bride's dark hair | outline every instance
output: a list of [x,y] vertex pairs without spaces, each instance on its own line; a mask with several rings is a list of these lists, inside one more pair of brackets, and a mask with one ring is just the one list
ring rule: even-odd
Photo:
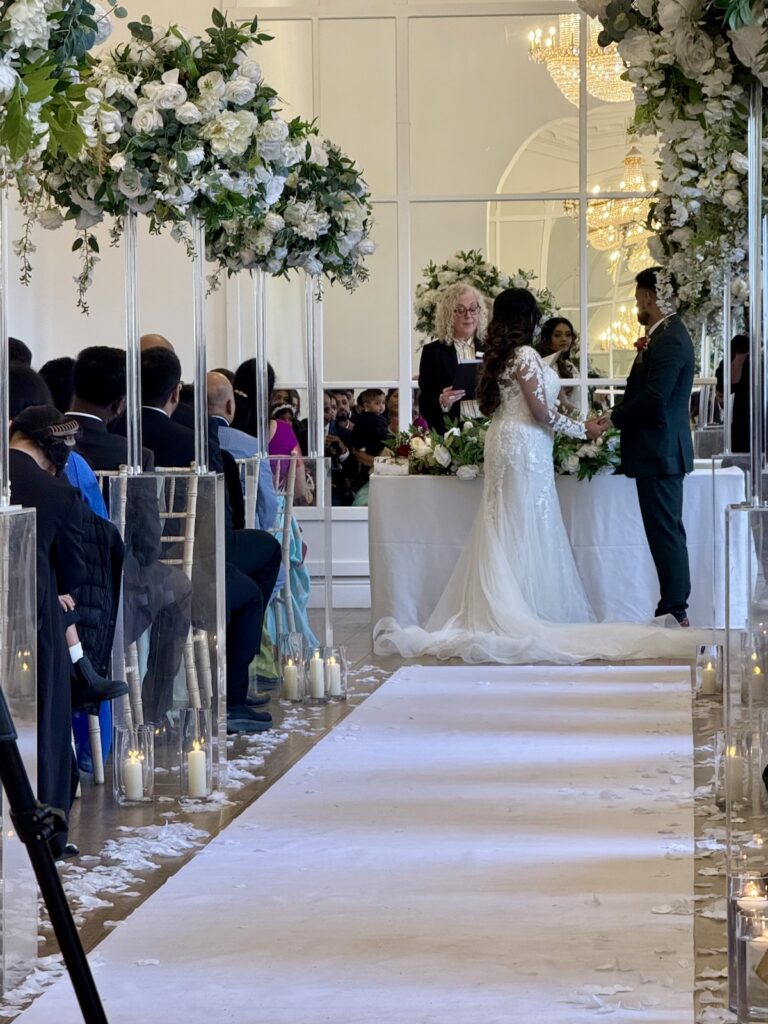
[[492,318],[484,345],[484,357],[477,390],[480,409],[484,415],[492,415],[500,405],[499,380],[519,347],[532,344],[534,330],[540,318],[540,312],[534,296],[527,289],[511,288],[500,293],[494,301]]

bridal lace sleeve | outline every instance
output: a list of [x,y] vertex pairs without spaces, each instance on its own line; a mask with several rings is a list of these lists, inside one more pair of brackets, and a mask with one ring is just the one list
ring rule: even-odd
[[576,438],[586,438],[586,430],[583,422],[574,420],[556,410],[555,405],[548,405],[544,377],[544,365],[539,355],[531,347],[525,346],[519,350],[514,365],[514,373],[521,391],[533,417],[537,422],[548,425],[556,432]]

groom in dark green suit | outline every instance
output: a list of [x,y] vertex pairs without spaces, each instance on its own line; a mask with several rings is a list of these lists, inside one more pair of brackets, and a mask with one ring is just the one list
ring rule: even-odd
[[655,615],[672,614],[684,627],[689,625],[686,611],[690,588],[689,561],[682,515],[684,475],[693,470],[693,453],[689,417],[690,400],[694,371],[694,349],[687,329],[678,314],[664,315],[657,302],[656,277],[659,267],[640,272],[636,278],[636,299],[638,320],[647,330],[628,378],[622,402],[611,411],[610,420],[621,432],[622,471],[629,477],[635,478],[643,523],[659,580],[661,594]]

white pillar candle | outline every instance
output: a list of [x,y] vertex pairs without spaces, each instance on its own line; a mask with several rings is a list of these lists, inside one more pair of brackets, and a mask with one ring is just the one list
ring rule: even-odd
[[208,796],[206,753],[201,747],[199,741],[195,740],[193,744],[193,748],[187,755],[188,788],[189,796],[193,798],[200,798]]
[[750,685],[752,700],[761,702],[766,699],[766,677],[758,663],[752,666],[750,674]]
[[764,1009],[768,1008],[768,958],[768,935],[747,940],[747,955],[746,972],[747,990],[746,1001],[750,1008],[759,1009]]
[[335,657],[331,656],[326,660],[326,666],[328,674],[329,686],[329,696],[342,696],[341,679],[341,667]]
[[744,759],[735,746],[727,747],[726,756],[726,784],[728,797],[731,803],[737,803],[743,801],[743,779]]
[[284,695],[286,699],[293,701],[297,701],[299,696],[298,687],[298,671],[297,667],[289,657],[283,668],[283,677]]
[[705,668],[702,670],[700,694],[704,695],[714,695],[717,690],[717,672],[712,662],[708,661]]
[[137,752],[130,752],[123,764],[123,778],[126,798],[130,800],[142,800],[144,795],[143,788],[143,766]]
[[323,698],[325,694],[324,664],[319,652],[317,650],[310,661],[310,693],[313,698]]

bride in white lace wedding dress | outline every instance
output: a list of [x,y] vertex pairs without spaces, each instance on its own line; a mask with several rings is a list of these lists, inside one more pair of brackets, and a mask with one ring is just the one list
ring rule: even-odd
[[468,662],[527,663],[541,661],[571,663],[594,658],[616,660],[661,657],[691,657],[699,638],[693,630],[680,628],[674,620],[648,623],[597,623],[580,580],[562,518],[554,479],[553,440],[556,432],[587,439],[587,426],[556,411],[560,385],[557,375],[529,344],[539,314],[534,297],[524,289],[509,289],[497,297],[485,349],[481,402],[495,410],[486,438],[483,499],[470,538],[445,590],[425,627],[401,627],[392,619],[381,619],[374,627],[374,647],[377,653],[416,656],[458,657]]

